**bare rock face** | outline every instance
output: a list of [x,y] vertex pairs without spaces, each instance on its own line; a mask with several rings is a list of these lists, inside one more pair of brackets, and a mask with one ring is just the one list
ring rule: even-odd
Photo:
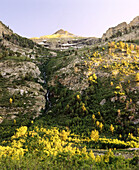
[[18,52],[22,54],[24,56],[26,56],[26,53],[31,54],[29,53],[33,52],[33,49],[25,48],[23,48],[7,40],[3,39],[2,42],[5,47],[8,48],[14,52]]
[[40,70],[39,69],[34,63],[30,62],[18,62],[10,61],[10,60],[8,61],[0,62],[0,72],[2,77],[6,78],[10,78],[11,80],[14,79],[12,80],[16,79],[20,79],[24,77],[28,76],[28,78],[30,77],[35,78],[39,77],[40,73]]
[[56,57],[57,55],[57,53],[52,51],[51,53],[50,51],[51,57]]
[[139,37],[138,32],[139,28],[138,30],[139,24],[139,16],[135,17],[128,25],[126,22],[123,22],[114,27],[110,28],[106,31],[107,32],[103,34],[102,39],[103,40],[109,39],[112,38],[118,38],[118,40],[126,41],[129,40],[133,39],[133,40],[138,38]]
[[0,21],[0,37],[2,37],[3,32],[5,34],[9,34],[10,35],[14,32],[6,26]]
[[139,25],[139,16],[136,17],[130,22],[128,26],[130,27]]
[[110,28],[105,32],[107,33],[103,34],[102,39],[108,38],[108,39],[118,32],[118,31],[122,31],[127,27],[127,23],[125,22],[119,24],[115,27]]
[[[19,114],[32,114],[33,118],[35,118],[39,116],[42,112],[41,111],[45,109],[45,105],[46,101],[45,98],[46,90],[39,84],[37,80],[39,79],[40,81],[40,71],[38,67],[34,63],[30,62],[18,62],[9,60],[5,60],[7,61],[0,62],[0,75],[4,80],[6,85],[4,87],[7,92],[8,95],[14,100],[12,105],[11,106],[7,103],[9,103],[9,99],[7,99],[6,103],[5,101],[6,105],[0,105],[0,123],[5,119],[13,119]],[[2,92],[2,96],[0,93],[0,97],[3,99],[4,95]],[[18,96],[18,100],[16,96]]]

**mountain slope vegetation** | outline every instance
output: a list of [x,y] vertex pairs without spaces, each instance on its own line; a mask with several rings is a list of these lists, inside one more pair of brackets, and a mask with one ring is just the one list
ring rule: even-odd
[[[104,169],[138,169],[139,127],[138,129],[139,117],[139,102],[138,98],[139,94],[139,51],[138,40],[133,42],[113,41],[110,38],[109,42],[101,42],[78,49],[67,49],[62,51],[46,49],[27,39],[15,34],[7,35],[5,33],[1,38],[0,79],[0,168],[9,169]],[[11,46],[18,47],[16,51],[12,51],[6,44],[7,41]],[[18,54],[21,49],[28,52]]]

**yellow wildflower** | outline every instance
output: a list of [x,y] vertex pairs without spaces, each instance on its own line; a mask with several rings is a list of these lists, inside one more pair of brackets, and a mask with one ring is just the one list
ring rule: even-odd
[[95,119],[95,115],[93,113],[92,117],[93,121]]
[[99,126],[100,130],[102,131],[103,126],[102,121]]
[[114,129],[114,128],[112,124],[111,123],[110,130],[112,133],[113,135]]
[[135,80],[137,83],[139,80],[139,71],[136,75]]
[[95,73],[94,72],[93,77],[96,81],[97,77]]
[[122,138],[122,135],[120,133],[119,138]]
[[93,151],[92,153],[92,149],[89,153],[89,155],[94,161],[95,159],[95,157]]
[[120,89],[120,86],[116,86],[116,89]]
[[10,104],[12,104],[13,100],[11,97],[9,100]]
[[93,130],[95,131],[92,131],[90,136],[92,140],[97,141],[98,141],[99,137],[99,132],[97,130]]
[[83,102],[82,109],[84,111],[86,111],[86,108],[84,103]]
[[78,95],[77,94],[77,99],[80,100],[80,96]]
[[98,122],[97,120],[96,125],[99,126],[99,121]]
[[16,124],[16,120],[14,118],[14,124]]
[[113,86],[113,82],[111,82],[111,86]]

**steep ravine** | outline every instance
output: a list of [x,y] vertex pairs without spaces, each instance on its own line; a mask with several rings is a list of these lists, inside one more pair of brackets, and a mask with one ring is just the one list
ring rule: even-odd
[[[49,98],[50,93],[48,88],[47,87],[46,77],[46,73],[44,70],[43,74],[44,86],[44,87],[46,90],[47,91],[45,95],[46,103],[44,111],[45,113],[45,115],[51,106],[51,102]],[[47,103],[48,103],[48,104],[47,105]]]
[[50,99],[50,92],[48,86],[48,75],[47,71],[46,67],[47,69],[47,64],[49,60],[50,59],[46,58],[42,60],[38,65],[39,69],[41,73],[40,76],[43,81],[42,85],[45,90],[45,92],[46,92],[44,96],[45,98],[45,109],[43,111],[46,115],[49,109],[52,105]]

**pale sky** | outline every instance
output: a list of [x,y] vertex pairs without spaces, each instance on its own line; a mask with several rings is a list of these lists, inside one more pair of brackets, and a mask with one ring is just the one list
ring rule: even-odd
[[104,32],[110,27],[116,26],[118,24],[124,21],[128,23],[134,18],[139,15],[139,0],[0,0],[0,20],[5,24],[11,28],[14,32],[26,37],[39,37],[44,35],[48,35],[52,34],[60,29],[68,30],[67,31],[76,35],[85,36],[97,37],[101,37]]

